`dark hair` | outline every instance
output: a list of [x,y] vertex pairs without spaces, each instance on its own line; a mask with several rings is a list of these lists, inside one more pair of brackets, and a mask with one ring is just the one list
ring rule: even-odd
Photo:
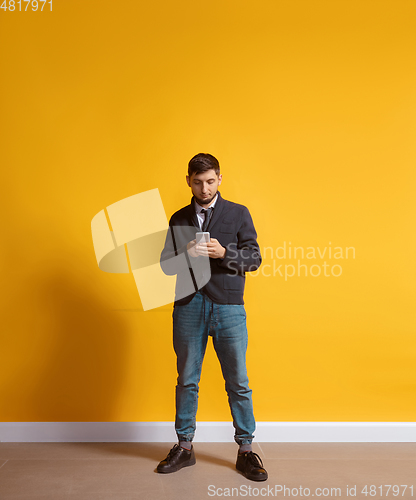
[[189,162],[188,167],[188,174],[190,178],[193,174],[197,174],[205,172],[211,169],[214,169],[217,176],[220,174],[220,166],[218,161],[213,155],[206,153],[199,153],[192,158]]

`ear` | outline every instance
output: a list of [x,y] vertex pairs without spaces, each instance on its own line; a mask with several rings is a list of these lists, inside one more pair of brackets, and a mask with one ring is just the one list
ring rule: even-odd
[[221,173],[218,177],[219,180],[218,185],[220,185],[222,180],[222,175]]
[[188,175],[186,175],[186,180],[189,187],[191,187],[190,183],[190,179]]

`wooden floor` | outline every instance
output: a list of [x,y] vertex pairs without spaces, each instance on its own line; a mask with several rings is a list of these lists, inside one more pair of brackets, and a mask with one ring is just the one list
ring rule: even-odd
[[269,476],[266,482],[256,482],[248,480],[234,469],[238,446],[234,443],[194,443],[197,464],[170,474],[158,474],[155,470],[159,461],[165,458],[173,443],[0,443],[0,500],[24,499],[37,500],[100,500],[115,499],[119,500],[136,499],[144,500],[185,499],[195,500],[220,497],[277,498],[316,496],[365,499],[384,498],[416,498],[416,443],[253,443],[253,449],[262,459]]

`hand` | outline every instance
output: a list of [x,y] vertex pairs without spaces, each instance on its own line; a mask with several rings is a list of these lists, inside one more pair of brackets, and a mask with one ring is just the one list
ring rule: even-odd
[[202,242],[195,247],[197,254],[214,258],[224,258],[226,253],[226,248],[222,246],[216,238],[211,238],[209,243]]
[[187,250],[189,255],[193,257],[198,257],[199,255],[196,250],[196,239],[194,239],[187,244]]

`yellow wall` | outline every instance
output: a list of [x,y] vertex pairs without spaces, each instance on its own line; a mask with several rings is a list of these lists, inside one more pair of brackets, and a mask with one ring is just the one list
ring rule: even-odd
[[[209,152],[219,159],[223,172],[222,197],[248,206],[255,222],[260,248],[286,246],[355,248],[355,259],[303,259],[303,265],[341,265],[340,277],[266,276],[260,272],[248,277],[245,296],[249,332],[248,367],[257,421],[413,421],[416,413],[415,328],[415,189],[416,75],[414,62],[416,5],[415,1],[331,1],[227,0],[158,2],[55,0],[52,12],[0,12],[0,66],[2,202],[1,286],[0,421],[162,421],[174,419],[175,358],[171,338],[171,305],[143,313],[132,275],[107,274],[98,269],[91,238],[91,218],[106,206],[137,193],[158,187],[168,216],[191,200],[185,180],[187,162],[197,152]],[[231,420],[222,376],[210,339],[202,374],[198,420]],[[262,266],[296,264],[296,259],[278,259],[267,254]]]

